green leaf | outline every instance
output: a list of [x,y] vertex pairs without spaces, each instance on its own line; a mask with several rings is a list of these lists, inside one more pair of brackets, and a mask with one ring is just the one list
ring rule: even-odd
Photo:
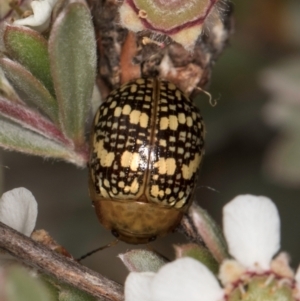
[[219,264],[225,259],[230,257],[227,250],[227,245],[224,237],[219,227],[216,223],[207,212],[200,207],[194,203],[191,207],[189,211],[189,215],[191,218],[198,234],[203,240],[206,246]]
[[13,267],[8,269],[6,275],[6,279],[3,281],[1,286],[4,292],[3,292],[6,296],[5,300],[10,301],[55,301],[55,299],[48,289],[46,285],[39,279],[30,275],[25,269],[18,266]]
[[66,138],[64,136],[58,128],[50,121],[37,112],[36,112],[21,104],[13,102],[0,96],[0,115],[34,132],[36,132],[43,136],[61,143],[68,147],[72,148],[73,146],[72,142]]
[[75,288],[65,286],[64,285],[59,294],[59,296],[58,300],[61,301],[100,301],[99,299],[88,294]]
[[157,272],[167,261],[166,259],[154,252],[148,250],[144,250],[140,249],[138,250],[132,250],[118,256],[122,261],[130,272]]
[[67,136],[73,140],[78,147],[82,146],[85,140],[84,135],[85,124],[91,101],[92,92],[95,80],[96,68],[96,47],[94,31],[89,10],[83,2],[73,2],[64,9],[60,14],[53,25],[49,41],[49,50],[51,65],[51,70],[57,98],[60,109],[60,117],[61,123]]
[[0,119],[0,146],[6,149],[10,150],[14,150],[25,153],[30,154],[41,156],[47,158],[53,158],[65,160],[75,164],[79,166],[85,166],[86,162],[86,158],[84,154],[76,153],[55,142],[48,139],[19,126],[2,119]]
[[58,124],[58,106],[56,101],[51,95],[47,89],[42,85],[40,81],[35,78],[29,71],[19,64],[11,60],[3,57],[0,61],[0,66],[3,70],[7,78],[11,81],[15,88],[16,88],[24,94],[23,100],[32,104],[33,104],[50,117],[54,123]]
[[191,257],[199,261],[209,268],[215,275],[217,275],[219,267],[218,263],[206,247],[195,244],[184,244],[186,245],[175,246],[176,256],[176,258],[187,257]]
[[47,42],[39,33],[24,26],[16,26],[6,25],[4,33],[4,43],[7,51],[10,57],[18,62],[31,72],[49,91],[55,97],[55,93],[51,76],[50,67],[49,57],[48,53]]

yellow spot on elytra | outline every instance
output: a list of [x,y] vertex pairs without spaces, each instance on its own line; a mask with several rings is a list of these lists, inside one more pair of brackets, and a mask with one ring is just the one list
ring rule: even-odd
[[118,181],[118,187],[123,188],[125,187],[125,182],[124,181],[120,181],[119,183]]
[[106,190],[102,187],[100,187],[100,194],[105,198],[110,198]]
[[169,188],[167,188],[165,192],[167,195],[171,194],[171,189]]
[[105,167],[110,167],[112,164],[115,158],[115,154],[112,152],[108,152],[104,147],[104,142],[105,141],[101,140],[95,143],[95,151],[97,152],[97,156],[99,159],[100,160],[100,164]]
[[115,108],[117,104],[117,102],[115,101],[113,101],[110,106],[110,108]]
[[102,161],[104,161],[102,165],[106,167],[110,167],[112,164],[115,158],[115,154],[113,152],[109,152],[108,154],[107,152],[106,158]]
[[179,200],[180,199],[184,196],[184,192],[182,190],[178,195]]
[[155,161],[154,167],[158,168],[158,173],[161,174],[173,175],[176,169],[176,162],[174,158],[170,158],[164,159],[166,158],[162,157],[156,162]]
[[144,84],[145,83],[145,79],[141,78],[140,78],[136,80],[136,83],[140,85]]
[[159,196],[162,197],[164,196],[164,192],[163,190],[159,190],[159,186],[158,185],[154,185],[151,187],[151,191],[150,192],[152,196],[157,197]]
[[155,161],[154,167],[157,167],[158,169],[158,173],[161,174],[165,174],[166,172],[166,163],[165,158],[161,157],[156,163]]
[[139,185],[137,179],[138,178],[135,178],[130,187],[130,189],[131,193],[135,194],[138,190],[139,189]]
[[162,106],[160,110],[164,112],[167,112],[168,111],[168,107],[166,106]]
[[182,95],[180,91],[178,90],[176,90],[175,94],[177,99],[180,100],[182,99]]
[[107,115],[108,109],[106,108],[105,107],[102,114],[103,116]]
[[114,111],[114,115],[115,117],[119,117],[121,115],[122,109],[121,107],[117,107]]
[[148,125],[149,117],[146,113],[142,113],[140,116],[140,126],[144,128],[146,128]]
[[193,125],[193,121],[191,117],[189,115],[186,119],[186,122],[187,126],[191,127]]
[[166,117],[162,117],[160,120],[160,129],[163,130],[167,129],[169,124],[169,119]]
[[138,86],[134,84],[133,83],[130,87],[130,91],[131,93],[135,93],[137,90],[137,88]]
[[134,124],[138,124],[141,113],[139,110],[133,110],[130,114],[130,123]]
[[176,86],[174,84],[170,83],[168,83],[168,88],[171,90],[175,90],[176,88]]
[[133,153],[132,156],[130,165],[130,169],[133,171],[137,171],[138,168],[141,160],[141,158],[139,154],[140,153]]
[[184,113],[179,113],[178,115],[178,119],[179,123],[183,124],[186,123],[186,118]]
[[96,114],[94,120],[95,120],[95,124],[96,126],[99,120],[100,114],[100,110],[98,110]]
[[159,141],[159,145],[165,147],[167,146],[166,140],[164,139],[160,139]]
[[106,179],[104,179],[104,184],[106,187],[110,187],[110,184],[108,180]]
[[186,201],[186,198],[182,198],[184,199],[180,199],[180,200],[176,202],[174,207],[176,208],[180,208],[184,206],[182,205],[185,205]]
[[121,157],[121,166],[124,167],[129,167],[131,163],[132,157],[132,153],[128,151],[124,151]]
[[128,193],[129,192],[134,194],[137,193],[137,192],[139,188],[139,184],[137,180],[137,178],[135,178],[130,186],[128,186],[128,185],[124,187],[124,192]]
[[150,102],[151,101],[151,97],[148,95],[147,94],[144,98],[145,101],[149,101]]
[[182,168],[182,172],[183,178],[188,180],[192,178],[193,174],[194,175],[198,168],[201,161],[202,156],[198,154],[196,154],[194,160],[193,160],[189,162],[189,165],[183,164]]
[[178,125],[178,121],[177,116],[173,115],[170,115],[169,118],[169,125],[170,129],[175,131],[176,130],[177,130]]
[[152,178],[154,179],[152,180],[157,180],[159,176],[156,174],[155,175],[154,174]]
[[169,205],[174,205],[174,204],[176,200],[174,197],[171,197],[169,201]]
[[177,152],[177,153],[182,155],[184,153],[184,149],[182,147],[178,147]]
[[127,115],[129,115],[130,111],[131,113],[131,109],[130,105],[126,105],[123,107],[122,114]]
[[167,159],[166,160],[166,167],[167,175],[173,175],[175,173],[176,167],[176,162],[174,158],[169,158]]
[[164,196],[164,191],[162,190],[159,191],[159,196],[162,197]]
[[151,189],[150,193],[151,191],[151,195],[154,195],[152,196],[157,197],[159,192],[159,188],[158,185],[152,185]]

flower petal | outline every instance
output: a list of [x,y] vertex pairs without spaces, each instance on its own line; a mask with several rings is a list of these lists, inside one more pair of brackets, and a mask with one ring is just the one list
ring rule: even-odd
[[37,203],[34,197],[30,191],[25,188],[16,188],[7,192],[3,194],[0,200],[0,221],[5,224],[18,231],[25,235],[30,236],[35,226],[37,215]]
[[223,208],[223,226],[224,232],[228,245],[230,254],[238,261],[248,268],[255,269],[258,267],[264,270],[270,269],[270,261],[280,247],[280,221],[277,209],[273,202],[268,197],[248,195],[242,195],[235,198]]
[[153,279],[151,286],[151,300],[160,301],[181,301],[185,300],[194,301],[199,301],[203,300],[208,301],[214,301],[221,300],[224,294],[217,280],[209,270],[208,268],[196,260],[188,257],[184,257],[167,264],[162,267]]
[[125,297],[125,301],[151,301],[150,294],[150,285],[154,276],[155,276],[155,273],[151,272],[145,272],[141,273],[135,272],[131,272],[127,278],[126,278],[124,291]]
[[37,0],[31,2],[31,6],[33,13],[34,14],[29,16],[23,19],[16,20],[14,23],[16,25],[28,26],[33,27],[37,30],[41,32],[47,29],[49,25],[51,13],[54,6],[57,1],[58,0]]

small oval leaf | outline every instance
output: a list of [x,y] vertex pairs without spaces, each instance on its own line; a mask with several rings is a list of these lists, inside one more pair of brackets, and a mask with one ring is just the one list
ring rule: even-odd
[[2,279],[2,291],[5,295],[4,299],[8,301],[41,301],[39,300],[48,301],[55,301],[54,297],[48,289],[46,285],[39,279],[30,275],[23,267],[18,266],[14,266],[6,270],[5,280]]
[[18,126],[5,120],[0,119],[0,146],[6,149],[10,150],[14,150],[25,153],[44,157],[49,158],[61,159],[72,163],[82,167],[86,165],[86,158],[85,154],[76,153],[68,149],[62,145],[30,131],[24,128]]
[[215,275],[217,275],[219,267],[218,263],[206,247],[195,244],[190,243],[192,244],[188,244],[177,246],[178,245],[175,246],[176,258],[187,257],[191,257],[199,261],[209,268]]
[[139,250],[132,250],[118,256],[122,261],[130,272],[157,272],[164,264],[168,262],[166,259],[154,252],[147,250],[137,249]]
[[47,40],[43,38],[44,37],[37,32],[24,26],[16,26],[6,25],[4,33],[4,37],[3,37],[5,46],[11,58],[18,62],[31,72],[49,91],[54,97],[55,95],[50,69],[50,65],[47,44],[48,46]]
[[72,142],[66,138],[60,130],[50,121],[38,113],[31,110],[26,107],[22,104],[14,103],[0,96],[0,115],[9,119],[32,131],[36,132],[48,138],[59,142],[67,146],[72,147]]
[[78,147],[82,146],[85,140],[84,136],[85,124],[88,112],[90,106],[96,71],[96,47],[94,31],[89,10],[83,2],[76,1],[68,5],[60,14],[53,25],[49,41],[49,50],[51,65],[51,70],[57,98],[60,109],[60,120],[68,137],[72,139]]
[[23,93],[26,96],[22,98],[25,102],[33,104],[50,117],[54,123],[58,124],[58,106],[56,101],[38,79],[35,78],[29,71],[19,64],[11,60],[3,57],[0,61],[0,66],[3,70],[6,76],[12,83],[15,88]]
[[189,215],[197,232],[204,242],[206,246],[219,264],[225,259],[230,257],[227,250],[227,245],[224,237],[219,227],[216,223],[206,211],[199,206],[194,203],[189,210]]

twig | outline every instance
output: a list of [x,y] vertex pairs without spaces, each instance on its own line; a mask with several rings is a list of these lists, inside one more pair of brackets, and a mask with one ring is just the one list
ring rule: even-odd
[[109,301],[120,301],[124,300],[123,293],[123,289],[121,285],[104,277],[96,272],[89,269],[81,265],[69,258],[63,256],[49,249],[45,246],[29,238],[0,222],[0,247],[23,262],[27,265],[36,268],[41,272],[57,278],[59,280],[84,291],[96,297]]

